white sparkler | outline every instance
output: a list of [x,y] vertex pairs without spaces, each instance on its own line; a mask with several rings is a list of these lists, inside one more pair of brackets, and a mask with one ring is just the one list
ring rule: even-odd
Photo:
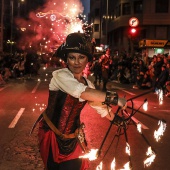
[[130,146],[126,141],[126,147],[125,151],[129,156],[130,154]]
[[137,128],[138,132],[142,134],[142,126],[140,122],[137,123]]
[[149,157],[145,159],[144,162],[144,168],[146,165],[146,167],[150,166],[153,161],[154,163],[154,160],[156,156],[156,154],[152,151],[151,147],[148,147],[148,151],[147,149],[146,155]]
[[159,139],[160,141],[161,135],[162,137],[166,129],[166,122],[164,122],[161,120],[159,120],[158,123],[159,127],[157,131],[156,129],[154,132],[154,137],[158,143]]
[[97,155],[98,149],[91,149],[89,152],[84,155],[83,155],[78,158],[87,158],[91,161],[92,161],[97,159]]
[[101,161],[100,163],[96,168],[96,170],[102,170],[103,164]]

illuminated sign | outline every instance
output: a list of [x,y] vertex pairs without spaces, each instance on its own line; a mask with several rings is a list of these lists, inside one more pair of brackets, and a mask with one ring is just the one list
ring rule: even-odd
[[129,19],[129,25],[132,27],[137,27],[139,24],[139,20],[137,18],[133,17]]
[[170,41],[166,40],[149,40],[145,39],[147,40],[141,40],[139,43],[139,47],[142,47],[140,48],[145,47],[165,47],[170,46]]

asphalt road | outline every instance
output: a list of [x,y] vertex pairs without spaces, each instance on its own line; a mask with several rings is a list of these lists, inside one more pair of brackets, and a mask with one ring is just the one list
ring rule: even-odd
[[[0,170],[44,170],[43,164],[38,151],[37,132],[37,128],[31,136],[29,134],[31,128],[33,124],[42,111],[46,106],[48,98],[48,86],[51,76],[52,69],[45,70],[42,68],[39,76],[34,76],[30,78],[20,79],[15,80],[11,79],[6,86],[0,88],[0,135],[1,133],[0,142]],[[152,92],[138,98],[134,99],[134,108],[138,109],[146,98],[148,101],[148,111],[144,111],[141,107],[140,112],[136,112],[133,120],[141,122],[146,129],[143,129],[141,135],[137,130],[135,124],[131,123],[128,125],[126,130],[127,134],[127,140],[122,128],[120,136],[116,136],[118,128],[117,126],[113,125],[101,149],[101,154],[96,161],[91,161],[89,170],[95,170],[98,164],[102,161],[103,163],[103,170],[111,170],[110,165],[115,157],[116,163],[116,170],[123,168],[124,164],[131,160],[133,170],[141,170],[145,169],[154,170],[169,170],[170,166],[169,162],[170,156],[169,148],[170,148],[169,122],[170,108],[169,104],[170,102],[170,98],[164,97],[163,104],[159,105],[158,99],[157,95]],[[85,129],[87,142],[90,149],[99,149],[107,131],[110,125],[110,122],[104,118],[101,118],[93,109],[86,105],[81,115],[81,120],[85,123],[86,127]],[[108,88],[118,92],[119,96],[123,97],[124,96],[128,99],[133,98],[137,95],[144,93],[146,90],[133,89],[131,84],[129,85],[124,85],[114,82],[108,84]],[[158,121],[163,118],[167,123],[167,127],[163,137],[161,137],[160,141],[156,142],[153,136],[154,131],[158,129]],[[148,167],[144,167],[143,161],[146,159],[146,152],[149,146],[151,146],[156,155],[155,161]],[[125,152],[126,140],[130,146],[131,156],[129,157]],[[118,107],[114,106],[113,109],[116,113]],[[101,90],[102,84],[96,86]],[[128,107],[132,106],[131,102],[128,102]],[[126,110],[130,113],[131,109]],[[93,80],[93,76],[89,78]]]

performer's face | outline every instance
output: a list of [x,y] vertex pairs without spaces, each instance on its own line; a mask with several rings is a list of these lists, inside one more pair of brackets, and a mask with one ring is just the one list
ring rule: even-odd
[[73,74],[78,74],[82,73],[85,67],[88,62],[88,57],[86,55],[78,53],[68,53],[67,59],[67,63],[68,67]]

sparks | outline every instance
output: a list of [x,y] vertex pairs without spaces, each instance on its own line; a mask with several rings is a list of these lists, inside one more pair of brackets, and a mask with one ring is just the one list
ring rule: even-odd
[[79,157],[80,158],[87,158],[91,161],[96,160],[97,159],[97,155],[98,149],[91,149],[89,152],[84,155]]
[[162,105],[163,103],[163,91],[164,90],[160,89],[159,88],[158,93],[159,105]]
[[131,170],[130,163],[131,162],[127,162],[124,166],[124,169],[119,169],[122,170]]
[[140,122],[138,122],[137,125],[137,129],[140,134],[142,134],[142,127],[141,129],[142,126]]
[[96,168],[96,170],[102,170],[103,164],[101,161],[100,163]]
[[166,122],[161,120],[159,120],[158,123],[159,127],[157,131],[156,129],[154,132],[154,138],[155,138],[157,142],[161,139],[161,135],[162,137],[166,129]]
[[143,105],[143,110],[146,111],[148,110],[148,101],[145,101]]
[[115,170],[116,166],[115,157],[111,163],[111,170]]
[[144,161],[144,168],[146,165],[146,167],[150,166],[153,161],[154,163],[154,160],[156,156],[156,154],[152,151],[151,147],[148,147],[148,149],[146,153],[147,157]]
[[126,151],[125,151],[129,156],[130,154],[130,146],[126,141]]

